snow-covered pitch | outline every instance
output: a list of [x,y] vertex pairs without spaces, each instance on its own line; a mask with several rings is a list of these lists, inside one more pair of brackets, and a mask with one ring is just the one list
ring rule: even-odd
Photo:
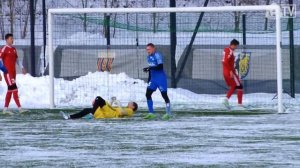
[[[138,112],[132,119],[98,120],[64,120],[58,115],[58,111],[40,110],[33,110],[29,113],[11,116],[6,116],[0,113],[0,167],[38,167],[42,168],[53,167],[105,167],[113,168],[128,167],[132,168],[149,167],[183,168],[188,167],[280,167],[291,168],[300,166],[299,144],[300,130],[299,124],[300,120],[299,110],[283,115],[274,114],[244,115],[240,113],[221,114],[217,113],[178,113],[175,118],[169,121],[158,120],[154,121],[144,121],[141,117],[145,114]],[[72,113],[76,111],[68,111]]]
[[[147,110],[145,93],[147,85],[143,80],[130,78],[125,73],[115,74],[110,74],[106,72],[94,72],[70,81],[62,79],[55,79],[55,102],[58,108],[64,108],[71,109],[81,107],[90,107],[93,100],[96,96],[101,96],[108,99],[112,96],[116,96],[124,106],[129,101],[136,101],[141,109]],[[168,90],[173,109],[177,111],[186,111],[221,110],[225,110],[222,104],[222,101],[226,94],[219,95],[197,94],[185,89],[178,88],[174,89],[170,88]],[[20,101],[24,108],[49,108],[49,76],[37,77],[33,77],[29,75],[25,75],[17,74],[17,84],[19,88]],[[254,110],[272,110],[276,113],[277,100],[272,98],[276,95],[274,94],[262,93],[255,93],[251,94],[245,94],[244,101],[245,106],[249,106]],[[285,95],[283,100],[286,110],[296,109],[300,108],[300,100],[297,94],[295,99],[289,97],[289,95]],[[162,108],[165,106],[162,98],[159,92],[155,92],[153,97],[155,108]],[[0,86],[0,106],[3,106],[7,86],[3,80]],[[231,102],[233,106],[236,105],[236,96],[233,96]],[[15,107],[13,100],[11,103],[11,107]],[[69,89],[65,89],[67,85]],[[84,81],[90,81],[87,83]]]

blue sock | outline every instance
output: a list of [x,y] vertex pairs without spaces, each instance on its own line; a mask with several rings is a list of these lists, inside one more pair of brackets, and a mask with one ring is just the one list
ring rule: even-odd
[[166,114],[172,115],[170,114],[172,114],[171,111],[171,107],[170,103],[166,103]]
[[149,108],[149,113],[154,113],[153,106],[153,101],[151,100],[147,100],[148,110]]

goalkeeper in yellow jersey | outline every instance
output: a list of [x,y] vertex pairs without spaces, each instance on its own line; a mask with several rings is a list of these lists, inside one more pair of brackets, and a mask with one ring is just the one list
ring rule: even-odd
[[[138,108],[138,107],[137,103],[133,102],[129,102],[127,106],[127,107],[122,108],[119,101],[117,101],[115,97],[113,97],[110,104],[103,99],[100,96],[96,97],[96,98],[93,103],[93,108],[86,108],[79,112],[71,115],[68,115],[63,112],[60,112],[64,119],[78,119],[91,114],[93,115],[93,118],[98,119],[118,118],[127,117],[132,117],[134,113]],[[115,104],[114,108],[111,104]]]

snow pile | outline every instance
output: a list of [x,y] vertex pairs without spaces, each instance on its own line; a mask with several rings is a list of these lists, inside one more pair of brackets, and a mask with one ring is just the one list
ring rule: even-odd
[[[124,106],[128,101],[136,101],[142,110],[147,108],[145,94],[147,84],[143,80],[130,78],[125,73],[115,74],[110,74],[106,72],[94,72],[70,81],[62,79],[55,79],[55,103],[58,108],[90,107],[93,99],[97,96],[101,96],[107,100],[112,96],[116,96]],[[17,74],[17,84],[19,88],[19,93],[21,102],[24,108],[49,108],[50,103],[49,99],[50,95],[49,88],[49,76],[37,77],[33,77],[29,75],[25,75]],[[222,102],[225,95],[219,95],[197,94],[185,89],[180,88],[174,89],[169,88],[168,92],[173,109],[179,110],[200,109],[206,109],[210,110],[215,109],[224,109]],[[256,109],[276,109],[277,101],[276,99],[272,100],[275,94],[259,93],[255,93],[251,94],[246,94],[244,100],[244,104],[249,107]],[[291,109],[299,109],[300,100],[299,98],[293,99],[286,95],[284,97],[285,107]],[[164,108],[164,102],[159,92],[157,90],[153,95],[154,104],[156,108]],[[6,84],[2,81],[0,85],[0,106],[3,106],[6,90]],[[234,106],[237,98],[234,95],[231,101]],[[11,107],[16,107],[12,99]]]

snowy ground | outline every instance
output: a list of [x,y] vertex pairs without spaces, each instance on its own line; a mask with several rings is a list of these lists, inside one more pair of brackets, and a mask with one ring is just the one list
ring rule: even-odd
[[285,114],[268,114],[242,115],[242,113],[229,113],[225,114],[213,113],[208,114],[202,113],[178,113],[175,119],[167,122],[159,120],[155,121],[145,121],[141,118],[142,114],[138,114],[132,119],[109,120],[101,121],[80,120],[70,121],[62,120],[58,115],[58,111],[35,110],[28,114],[9,116],[0,115],[0,167],[118,167],[197,167],[201,166],[226,167],[300,167],[300,152],[299,148],[300,142],[300,112],[292,112]]
[[[276,109],[276,100],[272,100],[274,94],[258,93],[245,95],[245,105],[251,107],[250,111],[227,112],[221,104],[222,95],[204,95],[196,94],[184,89],[169,89],[170,98],[174,109],[178,111],[173,119],[169,121],[163,121],[159,119],[155,121],[145,121],[141,118],[146,114],[140,111],[132,118],[128,119],[102,120],[87,120],[83,119],[70,121],[63,120],[58,114],[59,110],[46,110],[49,106],[49,76],[34,78],[29,75],[18,75],[17,80],[20,90],[21,101],[25,108],[30,108],[31,112],[11,116],[0,114],[0,167],[135,167],[197,167],[201,166],[224,167],[300,167],[300,127],[299,98],[292,99],[285,95],[284,102],[288,113],[282,114],[273,113]],[[112,74],[96,72],[70,81],[55,78],[55,100],[57,107],[68,108],[67,113],[74,113],[77,107],[84,106],[90,106],[92,98],[97,95],[101,95],[105,97],[116,96],[124,103],[131,100],[137,101],[142,109],[146,109],[144,93],[147,85],[143,80],[129,78],[126,74]],[[156,110],[163,107],[163,100],[158,92],[154,96]],[[5,83],[1,81],[0,90],[0,105],[3,105],[6,88]]]
[[[90,107],[93,99],[97,96],[101,96],[106,99],[108,99],[112,96],[116,96],[124,106],[129,101],[136,101],[139,105],[140,109],[146,109],[146,105],[145,92],[147,85],[143,80],[130,78],[125,73],[115,74],[109,74],[105,72],[93,72],[71,81],[60,79],[55,79],[55,99],[56,107],[69,109],[81,107]],[[49,76],[37,77],[32,77],[29,75],[17,75],[17,84],[19,87],[19,93],[21,102],[24,108],[36,109],[39,108],[49,108]],[[180,111],[201,110],[223,110],[222,101],[225,95],[217,95],[197,94],[184,89],[179,88],[177,89],[169,89],[168,93],[174,110]],[[272,110],[276,111],[277,99],[272,100],[275,94],[259,93],[254,93],[252,94],[246,94],[244,100],[245,106],[252,110]],[[299,95],[296,95],[296,99],[292,99],[288,95],[284,95],[284,99],[283,101],[287,111],[300,109],[300,100]],[[154,103],[156,108],[163,108],[164,106],[163,100],[159,92],[155,92],[153,96]],[[7,87],[4,81],[0,85],[0,106],[3,107],[4,100]],[[231,102],[234,107],[236,104],[236,96],[233,96]],[[11,107],[15,107],[13,100],[11,103]]]

